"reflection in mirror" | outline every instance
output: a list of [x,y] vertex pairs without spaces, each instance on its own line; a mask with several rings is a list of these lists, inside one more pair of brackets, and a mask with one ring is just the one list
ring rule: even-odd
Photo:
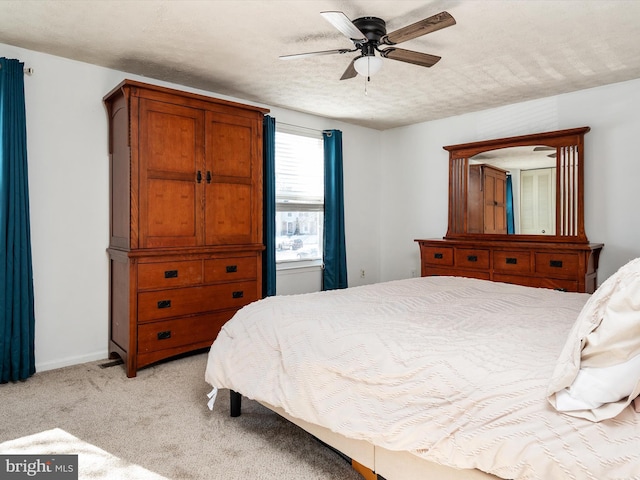
[[542,145],[511,147],[487,151],[469,158],[468,199],[468,233],[518,234],[535,235],[556,235],[556,148]]

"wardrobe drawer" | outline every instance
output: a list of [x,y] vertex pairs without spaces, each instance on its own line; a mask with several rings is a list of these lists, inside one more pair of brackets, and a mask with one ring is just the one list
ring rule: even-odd
[[229,281],[255,279],[257,278],[257,257],[255,256],[237,257],[221,258],[205,260],[204,267],[204,275],[206,283],[222,281]]
[[138,266],[138,288],[141,290],[157,288],[164,288],[177,287],[201,284],[203,279],[202,260],[193,260],[191,261],[182,261],[151,263],[140,263]]
[[521,274],[530,273],[531,271],[531,256],[530,252],[516,251],[494,251],[493,258],[493,268],[494,272]]
[[145,353],[174,348],[197,343],[204,343],[210,345],[216,337],[222,327],[233,315],[235,311],[218,312],[178,319],[146,323],[138,326],[138,353]]
[[551,277],[558,278],[576,278],[579,271],[579,258],[578,254],[572,253],[548,253],[535,253],[535,272],[541,274]]
[[145,292],[138,293],[138,321],[142,322],[225,309],[239,308],[259,298],[256,280],[246,282],[238,282],[227,284],[202,286]]
[[427,265],[444,266],[452,266],[454,262],[453,248],[449,247],[445,247],[421,246],[421,255],[423,263]]
[[456,249],[455,254],[455,266],[459,268],[486,269],[489,269],[489,250],[477,249],[464,249]]

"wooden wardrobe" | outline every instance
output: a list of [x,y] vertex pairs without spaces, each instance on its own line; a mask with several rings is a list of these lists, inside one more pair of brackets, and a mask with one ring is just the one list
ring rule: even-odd
[[125,364],[127,376],[134,377],[139,368],[182,353],[207,347],[212,343],[223,324],[241,307],[262,297],[262,119],[268,110],[129,80],[125,80],[104,97],[109,121],[110,182],[110,307],[109,358],[121,357]]
[[469,215],[468,233],[507,234],[506,184],[507,172],[494,166],[483,164],[469,165],[468,205]]

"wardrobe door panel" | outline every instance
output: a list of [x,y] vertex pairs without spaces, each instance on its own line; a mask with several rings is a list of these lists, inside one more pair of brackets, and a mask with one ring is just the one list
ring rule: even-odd
[[[238,118],[225,115],[212,115],[208,123],[207,138],[207,157],[212,162],[211,171],[213,176],[229,176],[250,179],[252,163],[253,127],[253,122],[240,117]],[[224,123],[224,120],[235,123]]]
[[223,114],[209,111],[206,115],[205,138],[205,148],[207,179],[205,190],[205,245],[240,244],[260,243],[256,222],[252,221],[261,209],[258,187],[261,174],[261,150],[256,142],[262,137],[258,128],[259,124],[255,119],[239,116]]
[[139,127],[140,197],[140,244],[141,248],[184,246],[195,246],[202,243],[202,171],[204,166],[202,148],[203,115],[200,110],[141,98]]
[[198,236],[197,227],[197,214],[194,210],[194,205],[197,201],[197,190],[195,184],[186,182],[150,179],[148,183],[148,196],[149,202],[147,208],[146,240],[145,244],[146,248],[166,246],[194,246]]
[[249,243],[253,230],[251,210],[252,190],[251,185],[217,183],[207,189],[206,208],[205,214],[207,219],[206,243],[210,245],[219,244],[236,244]]

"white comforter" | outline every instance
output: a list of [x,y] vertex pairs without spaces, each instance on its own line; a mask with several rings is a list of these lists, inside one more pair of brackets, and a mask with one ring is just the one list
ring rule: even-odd
[[210,351],[205,378],[213,387],[234,389],[247,397],[283,408],[288,414],[355,439],[362,439],[391,450],[407,450],[432,461],[459,468],[476,468],[508,479],[640,479],[640,415],[629,408],[613,420],[595,423],[558,413],[546,402],[546,389],[564,342],[588,295],[567,293],[455,277],[426,277],[305,295],[271,297],[244,307],[223,328]]

